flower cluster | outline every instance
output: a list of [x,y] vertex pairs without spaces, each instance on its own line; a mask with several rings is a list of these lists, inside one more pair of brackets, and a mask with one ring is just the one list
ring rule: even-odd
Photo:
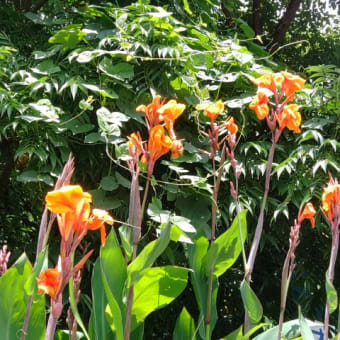
[[324,188],[322,196],[322,208],[325,215],[331,225],[336,224],[336,225],[340,224],[340,185],[336,179],[331,178],[330,181],[326,187]]
[[[238,131],[238,127],[235,122],[233,117],[228,117],[224,122],[219,125],[215,123],[216,120],[221,114],[225,109],[224,104],[222,100],[218,100],[217,102],[213,103],[206,103],[198,104],[196,107],[197,110],[203,110],[204,115],[210,119],[210,128],[208,132],[208,136],[210,140],[210,158],[214,157],[215,153],[219,148],[225,141],[226,138],[229,144],[235,144],[236,139],[236,135]],[[223,128],[226,128],[229,134],[219,142],[220,132]]]
[[254,84],[260,88],[269,90],[274,94],[275,102],[275,106],[270,115],[269,104],[269,99],[265,91],[261,90],[260,89],[248,107],[255,112],[259,120],[267,119],[268,126],[273,130],[275,127],[275,123],[277,120],[280,130],[282,130],[286,127],[291,130],[297,133],[300,132],[301,115],[296,104],[292,104],[286,105],[295,98],[295,91],[301,90],[304,86],[305,80],[300,77],[287,72],[282,72],[278,73],[267,73],[254,80]]
[[68,185],[61,188],[50,192],[46,196],[46,205],[47,209],[56,214],[59,229],[61,237],[60,254],[58,264],[56,268],[50,268],[42,272],[38,279],[38,286],[39,292],[43,292],[49,295],[52,300],[56,300],[59,294],[60,298],[63,290],[69,280],[76,272],[82,268],[86,261],[92,253],[91,249],[73,268],[72,257],[76,249],[86,234],[88,230],[100,230],[102,244],[105,243],[106,234],[105,229],[105,223],[113,225],[114,220],[106,211],[98,209],[93,209],[92,214],[90,205],[92,198],[90,194],[86,192],[78,185]]
[[[132,133],[128,138],[129,155],[134,160],[140,161],[146,164],[148,168],[148,176],[152,175],[155,162],[162,156],[171,150],[172,158],[176,159],[180,155],[182,155],[184,150],[181,140],[177,139],[174,129],[175,120],[182,114],[185,109],[185,105],[176,102],[176,100],[169,100],[166,104],[164,99],[162,102],[160,96],[156,96],[149,105],[141,105],[136,108],[136,112],[144,112],[149,135],[148,142],[143,142],[139,133],[140,132]],[[135,161],[132,161],[129,168],[134,167]]]

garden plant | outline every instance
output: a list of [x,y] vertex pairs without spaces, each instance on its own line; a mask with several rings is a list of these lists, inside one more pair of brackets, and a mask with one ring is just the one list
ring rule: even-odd
[[[276,31],[266,49],[262,44],[267,35],[235,15],[238,1],[229,6],[223,1],[154,1],[141,0],[112,2],[71,1],[3,2],[4,13],[21,18],[33,33],[31,37],[0,30],[0,212],[0,338],[6,340],[72,339],[105,340],[171,339],[176,340],[245,340],[316,339],[340,339],[340,318],[337,293],[337,262],[340,220],[339,147],[340,95],[339,68],[334,65],[310,65],[300,70],[285,52],[275,59],[283,39]],[[336,47],[339,41],[330,33],[327,37]],[[16,31],[16,23],[1,18]]]

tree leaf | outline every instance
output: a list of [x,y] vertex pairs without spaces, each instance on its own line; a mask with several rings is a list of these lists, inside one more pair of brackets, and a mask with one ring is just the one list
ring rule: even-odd
[[111,59],[104,57],[104,59],[100,62],[99,67],[100,70],[110,77],[117,79],[117,80],[124,81],[125,79],[130,80],[134,77],[134,68],[132,64],[121,62],[122,63],[113,64]]

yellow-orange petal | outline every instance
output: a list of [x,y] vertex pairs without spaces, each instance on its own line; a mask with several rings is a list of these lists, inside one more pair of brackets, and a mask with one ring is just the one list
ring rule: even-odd
[[330,222],[334,220],[335,218],[340,217],[340,216],[337,215],[340,214],[340,185],[336,183],[335,184],[329,183],[327,187],[324,188],[322,196],[322,208],[326,216]]
[[76,210],[77,206],[82,200],[86,200],[88,202],[92,202],[92,196],[88,193],[83,191],[83,189],[78,185],[67,185],[69,186],[64,186],[57,190],[52,191],[47,193],[45,200],[46,200],[46,207],[51,211],[55,213],[59,213],[61,214],[71,212]]
[[152,128],[150,133],[148,145],[149,157],[152,162],[154,162],[159,158],[171,150],[173,142],[172,141],[170,137],[166,135],[163,126],[159,125],[156,125],[156,126]]
[[254,80],[253,83],[259,87],[266,88],[273,92],[274,93],[276,93],[278,87],[282,86],[283,79],[284,79],[282,75],[279,73],[273,73],[269,72]]
[[238,131],[238,127],[236,123],[235,125],[234,119],[233,117],[229,117],[224,123],[223,126],[227,128],[230,134],[233,135],[237,133]]
[[112,225],[114,224],[114,220],[109,214],[107,211],[100,209],[93,209],[92,213],[90,217],[87,222],[87,229],[90,230],[94,230],[98,229],[106,223]]
[[300,224],[301,224],[304,219],[309,219],[312,226],[314,229],[315,224],[315,220],[314,217],[316,213],[315,209],[312,203],[307,203],[304,208],[301,215],[300,215],[298,219]]
[[180,156],[178,155],[183,155],[184,149],[182,142],[178,140],[174,140],[173,143],[171,150],[171,157],[174,159],[176,159]]
[[61,275],[60,273],[57,269],[51,268],[48,269],[40,273],[39,277],[37,278],[38,290],[39,293],[43,293],[47,294],[52,298],[50,299],[55,299],[59,289],[59,287],[61,280]]
[[269,114],[269,108],[268,104],[269,100],[267,96],[263,91],[259,91],[252,101],[249,105],[250,109],[255,111],[256,114],[258,119],[261,120],[265,119]]
[[222,100],[218,100],[217,102],[213,103],[208,103],[198,104],[196,107],[197,110],[204,110],[204,114],[212,121],[215,121],[218,116],[224,111],[224,104]]
[[278,122],[281,129],[287,127],[288,129],[297,133],[301,132],[300,128],[301,122],[301,115],[299,111],[298,110],[298,105],[296,104],[291,104],[284,107],[283,111],[279,114],[278,118]]
[[167,104],[163,105],[158,109],[158,113],[160,114],[160,120],[169,121],[174,121],[182,114],[186,107],[184,104],[178,103],[177,102],[177,101],[172,99]]
[[284,91],[287,98],[289,98],[288,102],[289,101],[293,100],[295,91],[300,90],[304,87],[305,81],[304,79],[298,76],[297,76],[285,71],[282,71],[281,74],[282,75],[284,79],[282,83],[282,91]]

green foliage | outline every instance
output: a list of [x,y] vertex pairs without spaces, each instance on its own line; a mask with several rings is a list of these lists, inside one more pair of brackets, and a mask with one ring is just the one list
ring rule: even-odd
[[[24,253],[15,263],[0,279],[0,296],[1,300],[0,313],[0,328],[2,332],[2,337],[4,340],[8,340],[16,338],[22,328],[23,323],[26,311],[26,306],[28,297],[25,293],[24,287],[26,281],[29,277],[32,269],[31,264]],[[26,339],[44,339],[45,327],[45,297],[42,295],[35,295],[32,307],[31,317],[27,331]]]
[[[270,135],[246,107],[256,93],[248,78],[266,71],[312,65],[304,70],[311,80],[307,88],[296,95],[302,111],[302,135],[285,132],[281,138],[275,156],[271,186],[266,213],[268,220],[260,247],[261,251],[253,276],[253,289],[262,301],[265,315],[276,319],[278,314],[277,296],[279,281],[273,282],[272,275],[278,278],[288,241],[289,225],[294,221],[300,202],[308,198],[318,203],[329,172],[340,172],[339,147],[339,72],[337,60],[338,37],[336,27],[323,32],[317,30],[330,20],[323,15],[322,6],[311,5],[312,11],[302,9],[286,38],[289,43],[308,38],[309,44],[287,46],[272,58],[263,46],[259,46],[250,23],[250,12],[234,0],[225,4],[234,17],[233,27],[226,27],[220,1],[143,1],[95,2],[55,1],[46,3],[40,11],[24,13],[16,10],[7,2],[2,7],[0,45],[0,152],[1,198],[0,239],[7,242],[16,253],[24,244],[32,259],[35,248],[33,240],[39,222],[43,197],[52,185],[70,151],[76,155],[77,172],[74,181],[85,184],[92,194],[94,207],[110,209],[117,220],[125,221],[128,214],[129,179],[126,169],[127,150],[126,135],[139,129],[144,137],[146,130],[142,114],[134,111],[139,104],[147,104],[156,93],[168,98],[176,98],[188,106],[175,125],[177,136],[184,139],[185,153],[176,160],[163,159],[156,168],[152,182],[155,189],[143,230],[142,251],[133,264],[126,267],[116,235],[110,235],[92,275],[92,308],[89,335],[101,339],[122,335],[125,311],[123,296],[127,291],[126,278],[137,285],[149,273],[168,264],[168,260],[186,267],[190,264],[192,285],[183,292],[183,298],[199,329],[199,334],[204,334],[204,315],[206,307],[207,270],[216,260],[214,274],[219,278],[220,294],[217,300],[217,279],[213,281],[212,326],[218,319],[213,337],[222,337],[242,322],[241,299],[238,286],[243,277],[239,260],[240,243],[234,223],[228,228],[237,210],[229,193],[229,181],[233,179],[228,161],[224,164],[217,218],[217,241],[213,247],[208,246],[213,169],[208,158],[201,150],[209,150],[208,140],[203,132],[209,122],[193,108],[198,102],[223,98],[228,111],[218,119],[222,122],[230,113],[241,127],[236,156],[242,173],[239,190],[242,209],[248,209],[248,239],[252,239],[256,218],[263,193],[266,159],[270,145]],[[315,287],[323,286],[324,277],[318,268],[325,267],[329,230],[318,214],[316,231],[302,230],[301,245],[297,252],[297,265],[288,302],[287,319],[296,318],[296,304],[303,304],[303,313],[311,319],[322,318],[322,291]],[[165,322],[173,329],[183,303],[175,302],[170,314],[168,309],[157,319],[152,313],[146,318],[145,338],[165,337]],[[261,13],[265,33],[273,31],[286,2],[265,1]],[[124,227],[119,227],[119,239],[129,256],[131,249]],[[25,286],[31,294],[33,279],[39,270],[37,266]],[[167,224],[156,241],[155,223]],[[143,332],[137,326],[135,335],[141,337]],[[285,61],[285,66],[277,66],[276,61]],[[98,240],[92,238],[90,242],[98,246]],[[334,65],[314,65],[326,62]],[[58,248],[52,245],[51,254]],[[197,307],[191,287],[196,295]],[[245,228],[245,212],[242,221]]]
[[[203,264],[207,277],[209,271],[213,269],[213,273],[217,278],[221,275],[234,264],[237,259],[241,253],[242,247],[243,246],[239,235],[238,220],[236,216],[231,226],[227,231],[220,235],[210,247],[208,251],[203,260]],[[247,230],[246,217],[247,211],[242,211],[240,214],[240,218],[242,237],[243,241],[246,241]]]
[[195,324],[193,319],[184,306],[176,322],[176,326],[174,330],[173,336],[173,340],[184,340],[188,339],[192,340],[196,340],[195,331]]
[[145,318],[151,313],[156,310],[164,307],[173,301],[177,297],[180,295],[187,285],[188,273],[188,269],[172,266],[166,266],[162,267],[155,267],[144,269],[142,278],[134,285],[134,296],[132,313],[133,319],[136,323],[136,326],[144,321]]
[[260,322],[262,318],[263,313],[263,309],[261,303],[257,297],[247,281],[243,280],[240,287],[241,296],[242,296],[243,303],[251,321],[254,325]]

